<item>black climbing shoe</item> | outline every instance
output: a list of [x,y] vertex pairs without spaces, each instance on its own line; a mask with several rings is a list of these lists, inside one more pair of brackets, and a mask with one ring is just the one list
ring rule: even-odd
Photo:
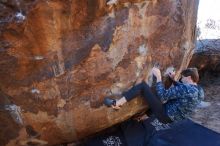
[[111,107],[112,105],[115,106],[116,104],[116,100],[114,99],[108,98],[110,97],[105,97],[104,102],[103,102],[106,106]]

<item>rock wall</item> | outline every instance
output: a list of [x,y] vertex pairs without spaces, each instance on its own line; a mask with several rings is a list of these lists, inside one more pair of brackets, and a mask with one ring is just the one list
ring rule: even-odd
[[0,120],[0,145],[12,146],[17,145],[27,145],[27,143],[38,143],[51,145],[78,140],[84,137],[127,119],[137,112],[147,108],[146,104],[139,97],[126,105],[118,112],[102,105],[103,97],[107,95],[117,95],[131,87],[138,79],[148,78],[150,69],[155,62],[159,63],[163,71],[171,65],[177,68],[179,72],[188,65],[192,55],[195,42],[195,34],[198,0],[119,0],[114,4],[110,4],[105,0],[74,0],[70,1],[54,0],[0,0],[1,13],[0,18],[1,31],[0,38],[0,83],[1,93],[0,105],[1,109]]

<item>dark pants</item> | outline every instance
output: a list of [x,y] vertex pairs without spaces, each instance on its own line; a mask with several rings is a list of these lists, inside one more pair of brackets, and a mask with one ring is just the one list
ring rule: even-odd
[[128,101],[129,101],[139,95],[142,95],[148,104],[148,105],[152,111],[155,116],[157,117],[160,122],[164,123],[168,123],[172,122],[170,118],[168,116],[165,111],[165,107],[162,103],[151,91],[150,87],[144,82],[141,83],[134,86],[130,89],[122,94],[126,99]]

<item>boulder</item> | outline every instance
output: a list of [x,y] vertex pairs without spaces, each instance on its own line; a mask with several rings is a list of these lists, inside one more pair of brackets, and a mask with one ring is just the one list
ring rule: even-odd
[[129,118],[136,113],[147,108],[147,104],[139,97],[125,105],[118,111],[103,106],[103,100],[104,96],[119,95],[140,80],[149,77],[149,84],[151,83],[150,70],[154,63],[159,63],[162,71],[171,66],[177,68],[177,73],[187,67],[192,56],[195,43],[196,20],[197,16],[198,0],[117,0],[119,1],[93,0],[64,1],[58,0],[48,1],[36,0],[32,1],[22,0],[0,0],[0,6],[1,10],[0,19],[0,92],[1,96],[0,105],[1,110],[0,137],[0,145],[12,146],[33,144],[52,145],[78,140]]
[[206,76],[207,72],[209,74],[210,72],[213,76],[214,75],[218,76],[220,72],[220,39],[205,39],[203,40],[198,40],[197,42],[197,46],[192,58],[189,65],[191,67],[197,67],[199,71],[201,77],[203,77],[207,80]]

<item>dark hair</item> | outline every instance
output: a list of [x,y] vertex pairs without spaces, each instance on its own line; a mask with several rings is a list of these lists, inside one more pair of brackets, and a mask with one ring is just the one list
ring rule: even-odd
[[198,83],[199,79],[199,76],[197,68],[188,68],[184,70],[181,72],[181,76],[182,75],[186,77],[191,76],[192,80],[196,83]]

